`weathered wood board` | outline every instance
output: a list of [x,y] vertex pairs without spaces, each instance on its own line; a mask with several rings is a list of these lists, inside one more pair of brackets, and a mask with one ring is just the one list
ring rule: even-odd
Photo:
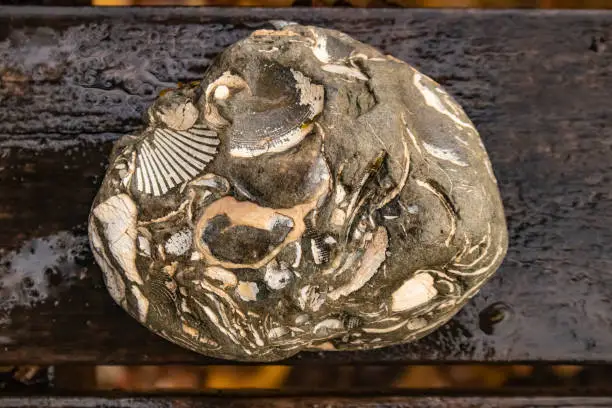
[[112,408],[218,408],[222,407],[237,408],[254,407],[287,408],[291,407],[312,408],[324,406],[328,408],[435,408],[439,407],[454,408],[549,408],[557,407],[596,408],[612,407],[612,398],[605,397],[449,397],[383,397],[379,396],[353,399],[340,397],[302,397],[260,398],[168,397],[137,397],[133,398],[121,397],[110,398],[98,397],[60,397],[0,398],[0,408],[24,408],[28,407],[71,408],[105,407]]
[[[458,98],[480,131],[492,160],[505,204],[511,239],[508,257],[497,275],[448,325],[424,339],[408,345],[361,353],[303,353],[290,362],[362,363],[480,361],[501,361],[612,362],[612,207],[610,183],[612,176],[612,73],[612,12],[462,11],[319,9],[92,9],[4,7],[0,13],[0,363],[51,363],[74,362],[111,363],[207,363],[211,360],[183,350],[150,333],[111,302],[86,244],[85,225],[90,204],[103,175],[112,140],[139,127],[142,111],[161,89],[199,78],[217,52],[273,18],[338,28],[407,61],[440,82]],[[492,326],[500,311],[505,319]]]

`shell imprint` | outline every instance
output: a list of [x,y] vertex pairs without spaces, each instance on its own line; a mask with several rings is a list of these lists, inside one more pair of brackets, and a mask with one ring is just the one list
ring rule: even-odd
[[449,321],[501,265],[508,243],[504,212],[491,164],[476,129],[459,105],[441,86],[409,65],[335,30],[277,22],[277,30],[260,29],[223,51],[202,74],[202,80],[163,92],[148,110],[147,121],[140,132],[122,138],[113,149],[112,162],[91,210],[89,229],[90,242],[110,294],[129,314],[155,333],[186,348],[216,358],[258,362],[283,360],[303,350],[367,350],[417,340]]
[[313,84],[310,79],[298,71],[291,69],[292,78],[286,78],[288,75],[279,75],[279,80],[285,77],[294,92],[285,105],[263,112],[252,112],[237,119],[232,128],[229,145],[231,155],[237,157],[254,157],[267,153],[276,153],[284,151],[300,143],[309,132],[313,130],[312,120],[322,111],[324,103],[324,88],[320,85]]
[[175,130],[168,128],[156,128],[151,136],[146,137],[136,148],[137,154],[137,160],[135,173],[136,181],[136,189],[140,192],[157,196],[165,194],[174,187],[195,178],[204,170],[206,166],[216,155],[219,142],[216,132],[201,126],[195,126],[188,130]]

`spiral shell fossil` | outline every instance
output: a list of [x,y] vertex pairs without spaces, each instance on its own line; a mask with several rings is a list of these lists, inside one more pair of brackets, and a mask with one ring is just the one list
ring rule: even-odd
[[507,249],[506,223],[494,173],[479,135],[464,111],[442,87],[407,64],[334,30],[284,23],[277,29],[258,30],[221,53],[198,81],[163,93],[149,108],[142,130],[117,141],[103,184],[93,204],[88,226],[91,245],[112,298],[141,324],[174,343],[209,356],[246,361],[275,361],[302,351],[317,349],[353,350],[377,348],[419,339],[448,321],[500,266]]

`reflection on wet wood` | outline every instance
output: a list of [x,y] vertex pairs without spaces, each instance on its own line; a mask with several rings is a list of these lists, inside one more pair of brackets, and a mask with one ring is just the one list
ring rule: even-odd
[[611,313],[612,277],[604,272],[609,268],[612,239],[612,207],[609,188],[612,129],[609,118],[610,67],[612,55],[606,45],[612,37],[612,12],[456,12],[442,11],[315,9],[306,14],[299,10],[199,9],[54,9],[0,9],[0,247],[0,360],[7,363],[113,362],[118,363],[187,363],[212,361],[179,348],[155,336],[126,315],[108,296],[85,240],[85,225],[90,204],[101,180],[112,140],[139,127],[142,112],[159,91],[180,81],[197,80],[218,51],[273,18],[334,27],[408,61],[443,84],[457,97],[480,131],[496,171],[507,212],[511,241],[507,262],[490,282],[448,325],[420,341],[403,346],[359,353],[304,353],[290,361],[294,363],[309,362],[518,361],[612,361]]

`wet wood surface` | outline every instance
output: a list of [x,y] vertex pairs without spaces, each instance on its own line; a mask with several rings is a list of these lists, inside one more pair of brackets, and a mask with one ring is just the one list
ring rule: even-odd
[[255,398],[249,397],[237,398],[191,397],[139,397],[131,398],[119,397],[115,398],[91,397],[44,397],[16,398],[6,397],[0,398],[0,408],[23,408],[27,407],[72,408],[104,407],[111,408],[222,408],[238,408],[255,407],[286,408],[290,407],[303,408],[312,408],[324,406],[328,408],[422,408],[442,407],[449,408],[481,408],[485,407],[506,408],[549,408],[558,407],[595,408],[612,407],[612,398],[608,397],[367,397],[355,399],[354,398],[332,397]]
[[411,63],[446,86],[462,104],[479,129],[497,175],[510,229],[510,249],[501,270],[446,327],[415,343],[373,351],[354,353],[302,353],[289,362],[382,363],[476,361],[497,362],[612,362],[612,220],[612,120],[610,115],[612,80],[612,12],[468,11],[313,9],[99,9],[0,7],[0,363],[209,363],[214,361],[184,350],[147,331],[114,304],[104,287],[87,245],[85,230],[88,211],[105,169],[112,140],[139,127],[143,110],[163,88],[200,78],[213,57],[225,47],[275,18],[336,28]]

